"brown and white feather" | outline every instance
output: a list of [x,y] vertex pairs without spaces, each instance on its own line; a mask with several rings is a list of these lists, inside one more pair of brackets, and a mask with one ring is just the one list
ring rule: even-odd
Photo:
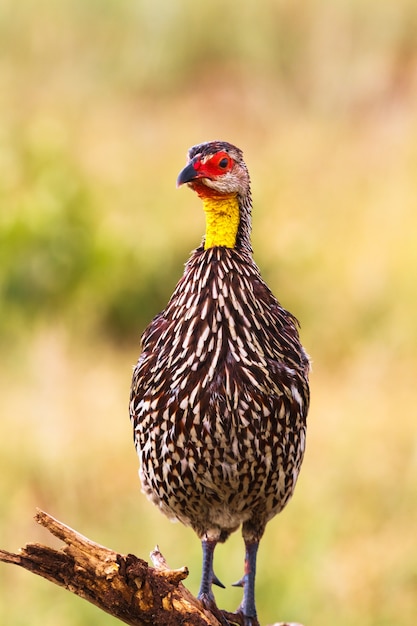
[[203,246],[194,251],[165,310],[155,317],[142,336],[142,351],[133,376],[130,411],[134,427],[135,444],[140,458],[140,475],[144,492],[167,515],[191,526],[199,536],[222,541],[242,523],[245,538],[259,540],[268,521],[284,507],[293,492],[304,453],[306,420],[309,403],[308,373],[309,359],[300,343],[296,319],[282,307],[264,282],[247,246],[215,247],[205,250]]

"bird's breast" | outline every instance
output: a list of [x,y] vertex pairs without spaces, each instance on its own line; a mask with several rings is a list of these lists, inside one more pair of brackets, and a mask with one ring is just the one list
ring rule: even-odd
[[190,267],[186,279],[180,282],[164,314],[165,324],[161,323],[159,336],[148,345],[145,338],[143,353],[137,369],[138,378],[134,412],[138,423],[145,421],[158,431],[158,453],[172,455],[175,444],[180,450],[186,449],[190,458],[196,457],[194,449],[202,448],[208,456],[214,450],[222,454],[221,462],[234,464],[243,454],[250,457],[256,454],[269,457],[272,453],[270,448],[279,446],[296,419],[307,410],[302,377],[291,357],[297,352],[290,344],[298,339],[297,331],[268,290],[254,288],[255,279],[260,280],[256,270],[243,263],[237,264],[232,255],[221,248],[204,252],[206,263],[196,263]]

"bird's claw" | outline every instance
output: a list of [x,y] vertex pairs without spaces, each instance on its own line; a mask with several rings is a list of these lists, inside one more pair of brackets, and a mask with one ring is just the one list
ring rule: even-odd
[[224,589],[226,588],[225,586],[213,572],[212,575],[212,583],[219,587]]

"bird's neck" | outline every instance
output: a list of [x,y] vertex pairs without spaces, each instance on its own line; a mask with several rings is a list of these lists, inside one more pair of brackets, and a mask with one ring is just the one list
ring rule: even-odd
[[230,248],[234,248],[236,244],[236,240],[240,221],[240,209],[238,199],[236,195],[223,195],[221,196],[207,196],[202,198],[206,219],[206,231],[204,247],[206,249],[217,246],[224,246]]

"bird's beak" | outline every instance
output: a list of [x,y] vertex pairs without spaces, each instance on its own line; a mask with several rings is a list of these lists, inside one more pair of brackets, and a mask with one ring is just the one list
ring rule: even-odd
[[177,180],[177,187],[189,182],[199,177],[200,175],[198,171],[194,166],[194,160],[189,162],[179,174]]

